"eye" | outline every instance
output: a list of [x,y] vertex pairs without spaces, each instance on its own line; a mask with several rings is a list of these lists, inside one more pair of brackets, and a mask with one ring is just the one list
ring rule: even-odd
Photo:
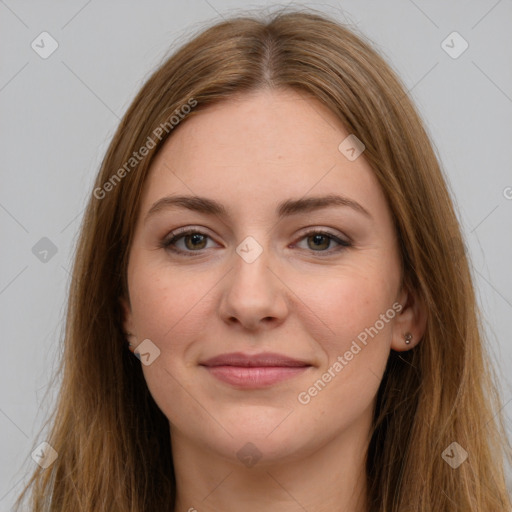
[[[190,228],[184,228],[173,232],[166,239],[162,240],[160,247],[182,255],[193,256],[194,252],[198,253],[207,248],[207,240],[211,237],[205,233],[196,229]],[[311,240],[306,249],[311,252],[332,254],[334,252],[338,252],[348,247],[351,247],[351,243],[342,239],[330,232],[318,230],[306,232],[299,240]],[[338,244],[338,248],[331,250],[325,250],[330,247],[332,242]],[[179,242],[183,242],[184,247],[178,247]]]
[[[325,231],[314,230],[306,233],[304,235],[300,240],[307,240],[307,246],[306,250],[310,250],[312,252],[318,252],[331,254],[334,252],[338,252],[348,247],[351,247],[351,243],[338,237],[332,233]],[[338,248],[331,250],[324,250],[329,248],[332,242],[338,243]]]
[[[164,239],[161,244],[161,247],[183,255],[191,256],[190,252],[197,252],[206,248],[206,242],[209,237],[210,236],[196,229],[185,228],[171,233],[169,238]],[[177,243],[183,241],[185,248],[179,248]]]

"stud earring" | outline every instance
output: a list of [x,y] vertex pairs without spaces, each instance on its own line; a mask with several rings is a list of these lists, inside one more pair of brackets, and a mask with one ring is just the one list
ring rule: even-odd
[[412,339],[412,334],[408,333],[406,333],[404,337],[405,341],[406,344],[410,344],[410,343]]
[[[133,344],[127,339],[126,341],[128,348],[131,352],[134,352],[135,348],[134,344]],[[125,333],[125,336],[130,338],[134,336],[132,333]]]

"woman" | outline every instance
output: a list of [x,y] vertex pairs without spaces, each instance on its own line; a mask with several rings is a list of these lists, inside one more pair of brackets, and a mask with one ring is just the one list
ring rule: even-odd
[[169,58],[145,84],[123,119],[104,160],[85,215],[73,273],[66,330],[62,388],[49,441],[54,460],[38,467],[19,501],[32,489],[32,511],[123,511],[339,510],[355,512],[456,511],[490,512],[511,510],[504,480],[503,455],[510,453],[502,422],[500,399],[482,340],[473,286],[456,216],[440,168],[424,128],[399,79],[369,44],[332,20],[314,13],[284,12],[265,22],[250,17],[231,18],[204,31]]

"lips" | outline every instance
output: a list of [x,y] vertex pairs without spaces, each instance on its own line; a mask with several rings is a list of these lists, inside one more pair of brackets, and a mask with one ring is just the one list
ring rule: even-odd
[[291,358],[280,354],[267,352],[253,355],[239,353],[233,353],[218,355],[203,362],[199,365],[205,367],[209,374],[221,381],[239,389],[256,389],[270,386],[299,375],[308,370],[312,365],[305,361]]
[[236,353],[229,353],[213,357],[199,364],[209,367],[226,366],[249,367],[306,367],[311,365],[307,362],[295,359],[276,353],[267,352],[251,355],[238,352]]

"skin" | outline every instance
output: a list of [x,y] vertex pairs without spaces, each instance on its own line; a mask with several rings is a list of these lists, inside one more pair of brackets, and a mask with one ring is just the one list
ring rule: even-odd
[[[263,90],[240,96],[197,113],[176,129],[154,161],[145,187],[128,263],[129,302],[123,301],[126,329],[135,345],[148,338],[161,351],[159,356],[142,370],[151,394],[169,421],[178,492],[176,511],[295,511],[299,510],[366,512],[364,462],[375,399],[391,349],[399,351],[414,348],[425,330],[425,308],[410,291],[400,288],[401,271],[398,246],[389,207],[364,154],[350,162],[337,148],[349,134],[332,113],[316,100],[290,90]],[[300,375],[263,389],[240,389],[215,379],[199,362],[216,355],[234,351],[252,353],[271,351],[309,362],[312,366]],[[308,390],[349,348],[358,335],[377,321],[396,302],[403,307],[356,355],[306,405],[298,402],[298,394]],[[347,206],[333,206],[277,220],[276,205],[283,200],[340,193],[367,209],[371,218]],[[178,208],[164,209],[144,220],[151,206],[162,197],[181,194],[204,196],[222,203],[230,213],[226,218]],[[172,230],[188,226],[207,234],[207,238],[176,240],[176,247],[192,255],[180,255],[160,246]],[[259,257],[250,264],[235,251],[246,236],[252,236],[263,249]],[[249,441],[257,448],[244,448],[262,456],[251,468],[236,455]],[[345,248],[327,237],[314,242],[314,230],[326,230],[353,245]],[[408,346],[403,339],[407,331],[414,337]]]

